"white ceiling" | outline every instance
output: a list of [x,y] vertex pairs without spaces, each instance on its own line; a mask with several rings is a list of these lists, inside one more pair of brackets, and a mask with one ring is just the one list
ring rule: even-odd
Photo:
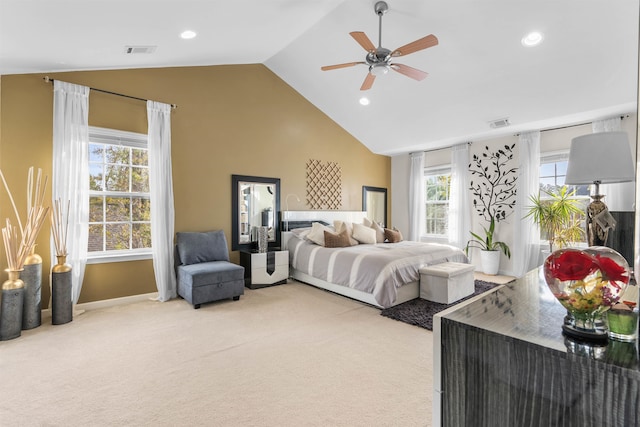
[[[431,33],[437,35],[440,45],[402,57],[399,62],[430,73],[421,83],[394,72],[377,78],[371,90],[362,93],[359,89],[368,71],[365,65],[323,72],[321,66],[364,60],[365,52],[348,34],[352,31],[364,31],[377,46],[378,20],[371,0],[0,0],[0,74],[34,73],[60,71],[204,65],[263,63],[375,153],[391,155],[531,130],[578,123],[637,110],[639,0],[388,0],[389,12],[383,17],[382,46],[392,50]],[[534,48],[524,48],[519,41],[531,29],[544,32],[544,43]],[[125,55],[125,45],[157,45],[154,54]],[[509,117],[511,127],[491,130],[489,121]],[[197,38],[182,41],[178,34],[187,28],[197,32]],[[364,108],[357,102],[364,93],[372,102]]]

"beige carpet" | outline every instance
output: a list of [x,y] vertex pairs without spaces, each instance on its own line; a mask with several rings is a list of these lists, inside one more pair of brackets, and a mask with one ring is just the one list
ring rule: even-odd
[[432,378],[432,332],[380,316],[380,310],[309,286],[294,282],[257,290],[246,290],[240,301],[227,301],[204,305],[197,311],[182,299],[161,303],[150,301],[88,311],[66,325],[53,326],[47,323],[11,341],[0,342],[0,425],[5,426],[338,426],[427,426],[431,424]]

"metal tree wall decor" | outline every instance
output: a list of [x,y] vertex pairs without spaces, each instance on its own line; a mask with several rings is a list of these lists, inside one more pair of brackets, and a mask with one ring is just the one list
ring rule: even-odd
[[493,152],[486,145],[484,152],[480,155],[473,154],[472,162],[468,166],[473,178],[470,182],[470,189],[473,195],[473,205],[476,211],[488,222],[504,220],[513,210],[516,200],[517,167],[512,167],[508,164],[513,160],[513,145],[507,145]]

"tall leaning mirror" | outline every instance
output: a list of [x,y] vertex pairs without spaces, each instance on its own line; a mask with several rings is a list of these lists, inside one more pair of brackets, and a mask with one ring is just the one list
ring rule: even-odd
[[368,218],[384,227],[388,226],[387,221],[387,189],[378,187],[366,186],[362,186],[362,209],[367,212],[367,218]]
[[232,175],[232,250],[244,250],[248,251],[256,249],[257,233],[257,227],[266,226],[268,231],[268,247],[280,247],[280,236],[278,220],[278,213],[280,209],[280,178],[274,178],[238,175]]

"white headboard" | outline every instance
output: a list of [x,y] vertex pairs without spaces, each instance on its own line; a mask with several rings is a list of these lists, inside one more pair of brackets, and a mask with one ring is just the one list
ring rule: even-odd
[[366,211],[361,211],[313,210],[308,211],[281,211],[282,226],[281,247],[283,250],[287,250],[287,242],[291,234],[289,231],[289,222],[305,222],[322,221],[332,225],[335,220],[345,221],[355,223],[362,223],[364,218],[366,218]]

